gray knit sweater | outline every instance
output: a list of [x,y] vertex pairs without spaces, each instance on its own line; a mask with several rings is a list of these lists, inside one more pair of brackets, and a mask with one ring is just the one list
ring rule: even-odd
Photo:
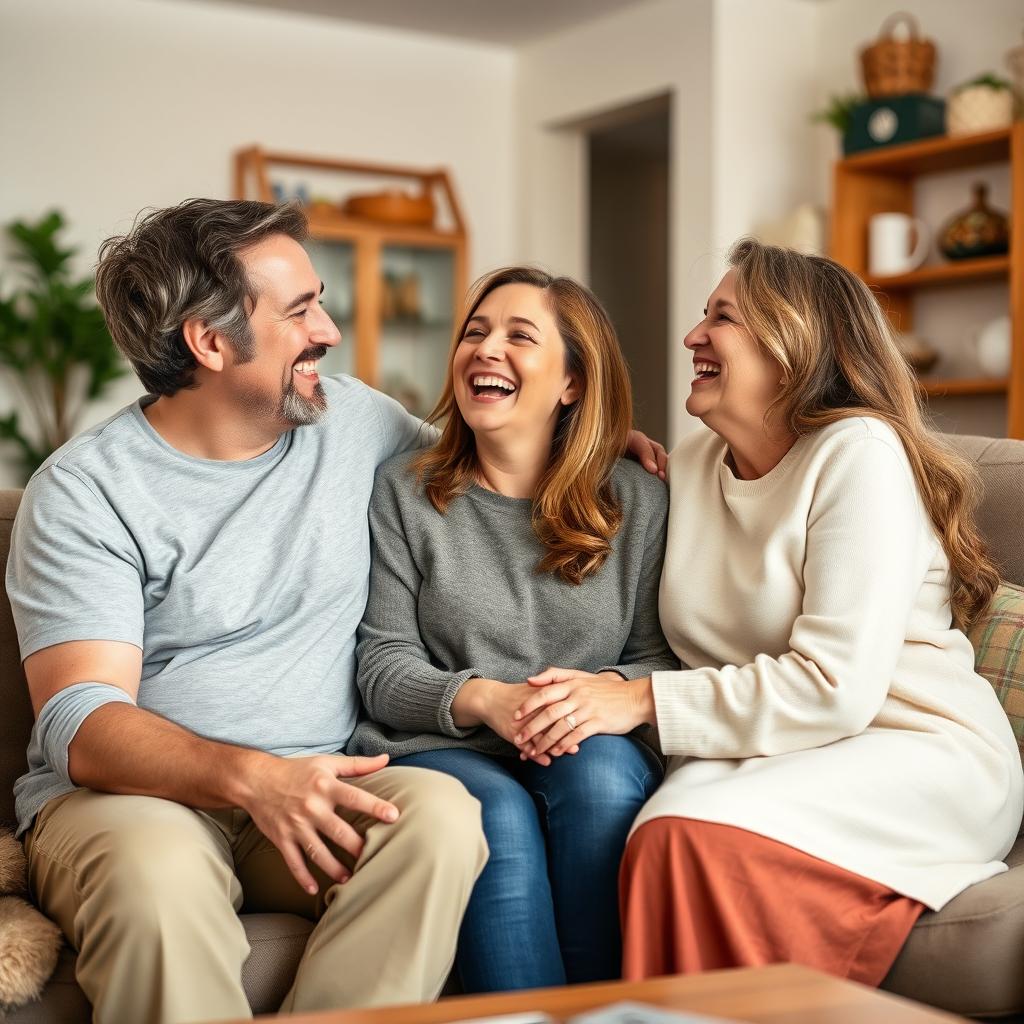
[[484,753],[514,755],[515,749],[486,726],[465,729],[455,726],[450,705],[462,684],[473,676],[519,683],[550,665],[594,671],[611,668],[631,679],[679,666],[658,625],[658,596],[667,514],[667,487],[635,463],[620,459],[613,473],[613,485],[624,510],[624,522],[601,569],[576,587],[553,575],[535,572],[543,550],[531,527],[531,499],[511,499],[476,486],[453,501],[443,517],[431,505],[408,468],[412,456],[405,454],[386,462],[378,472],[369,512],[373,541],[369,599],[359,633],[357,680],[367,716],[357,727],[347,748],[349,753],[402,755],[426,750],[464,746]]

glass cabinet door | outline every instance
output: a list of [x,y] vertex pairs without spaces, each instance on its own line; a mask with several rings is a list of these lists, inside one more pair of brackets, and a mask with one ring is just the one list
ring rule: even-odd
[[348,374],[353,376],[356,372],[354,352],[355,288],[355,246],[349,241],[307,239],[305,246],[315,270],[324,284],[323,303],[325,309],[341,332],[341,342],[329,350],[321,362],[320,372],[324,375]]
[[380,249],[381,325],[378,354],[378,388],[396,399],[417,416],[425,416],[434,406],[441,393],[445,378],[448,353],[454,327],[454,316],[463,296],[455,296],[455,255],[451,248],[403,245],[386,243]]

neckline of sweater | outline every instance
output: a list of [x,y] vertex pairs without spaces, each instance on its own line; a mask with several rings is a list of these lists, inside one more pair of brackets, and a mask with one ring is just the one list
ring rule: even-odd
[[720,479],[724,493],[740,496],[757,496],[765,494],[776,486],[788,474],[811,435],[805,435],[798,438],[777,464],[769,472],[753,480],[746,480],[736,476],[727,461],[729,452],[728,445],[722,440],[720,454],[718,459]]

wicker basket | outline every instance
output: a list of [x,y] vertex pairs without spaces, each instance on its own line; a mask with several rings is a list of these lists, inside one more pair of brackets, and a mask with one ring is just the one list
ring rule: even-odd
[[[861,51],[861,61],[866,90],[870,98],[876,98],[928,91],[933,83],[936,52],[934,42],[919,37],[918,26],[914,17],[903,11],[890,16],[883,24],[876,42]],[[907,27],[908,38],[896,40],[892,30],[901,22]]]

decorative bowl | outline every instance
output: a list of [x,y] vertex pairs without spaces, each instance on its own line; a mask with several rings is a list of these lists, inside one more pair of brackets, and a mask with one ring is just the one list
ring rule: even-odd
[[348,198],[344,205],[345,214],[355,217],[359,217],[384,223],[429,226],[434,223],[435,205],[430,195],[426,193],[414,195],[401,190],[393,189],[375,193],[354,195]]

